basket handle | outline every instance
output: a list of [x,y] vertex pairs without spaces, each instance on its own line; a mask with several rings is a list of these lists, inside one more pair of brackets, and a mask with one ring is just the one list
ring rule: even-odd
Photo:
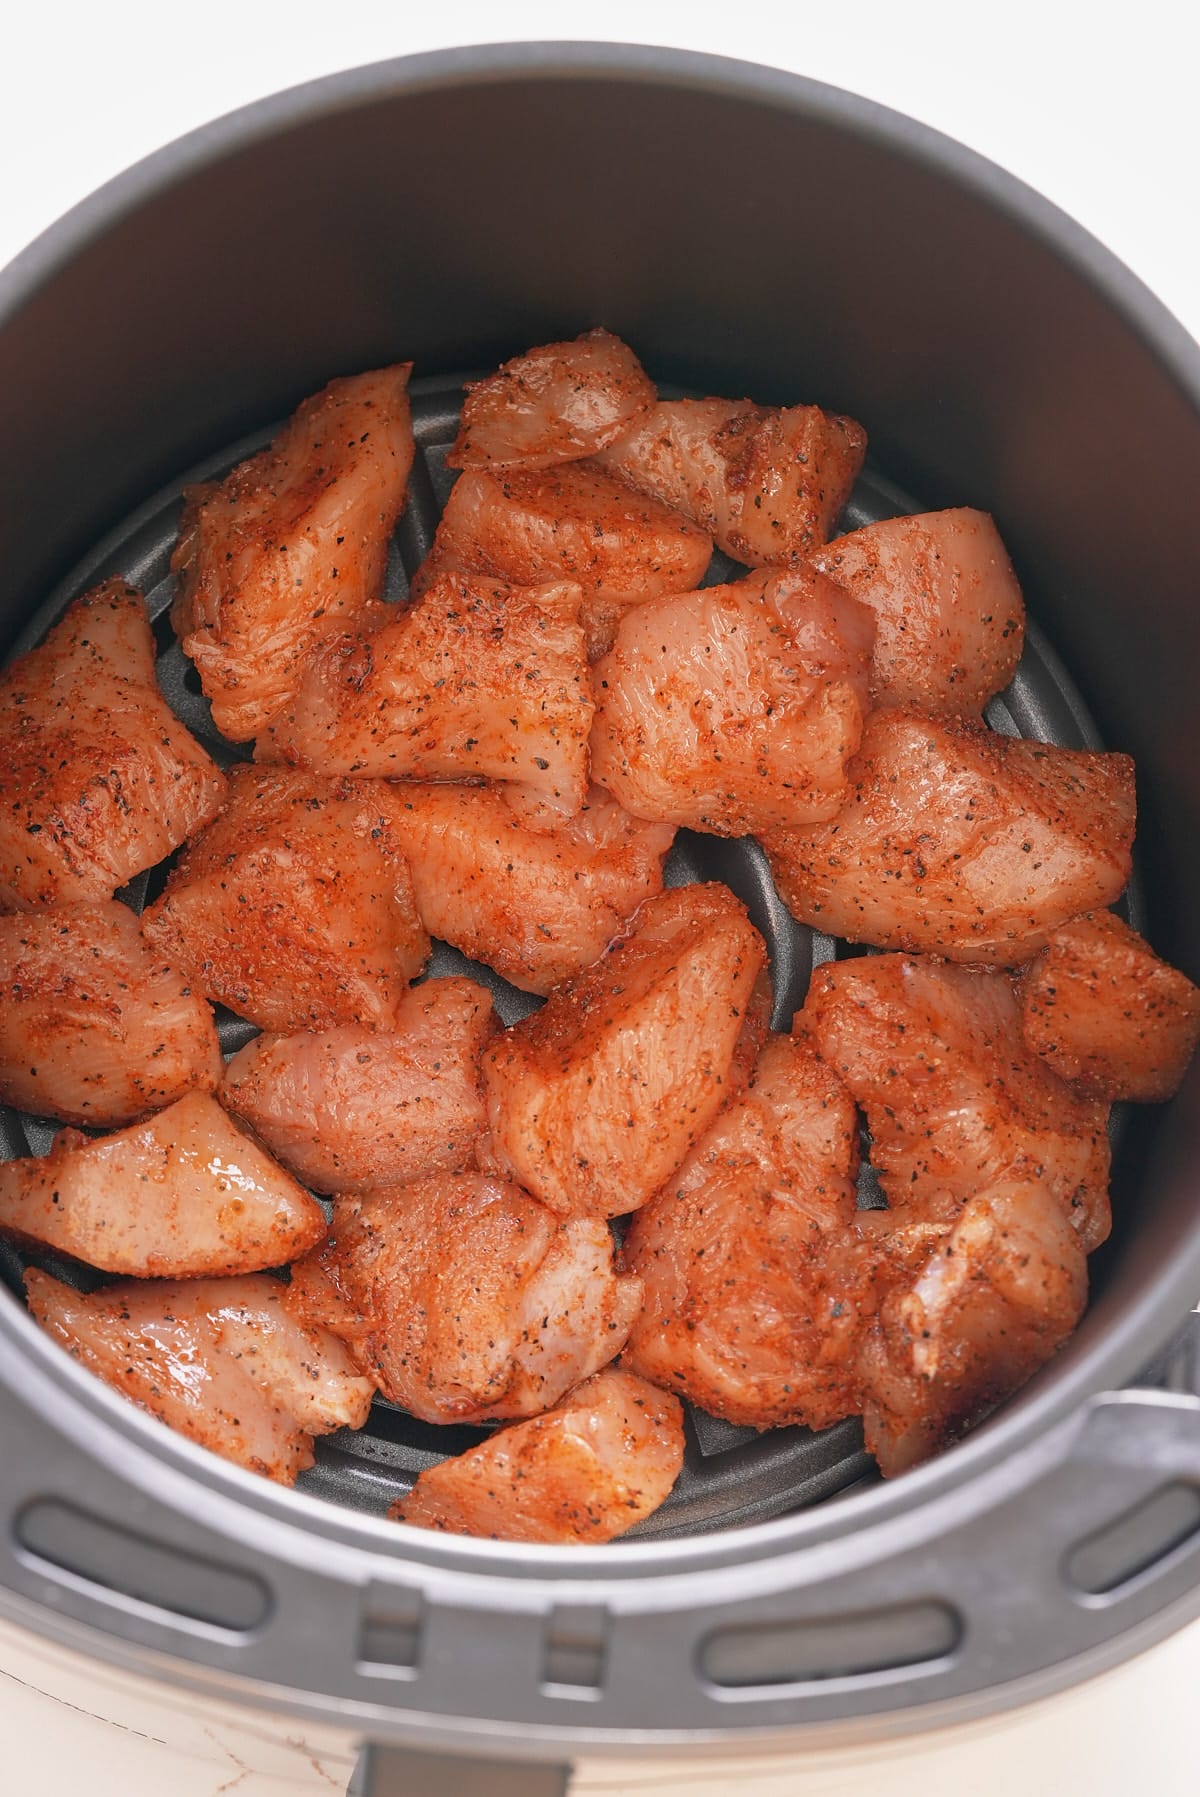
[[569,1765],[508,1761],[439,1754],[372,1744],[364,1747],[346,1797],[566,1797],[572,1769]]

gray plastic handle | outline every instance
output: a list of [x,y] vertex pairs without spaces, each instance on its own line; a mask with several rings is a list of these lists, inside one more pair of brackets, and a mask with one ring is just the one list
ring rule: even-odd
[[369,1746],[364,1749],[346,1797],[566,1797],[571,1774],[570,1765],[525,1763],[432,1754],[391,1747]]

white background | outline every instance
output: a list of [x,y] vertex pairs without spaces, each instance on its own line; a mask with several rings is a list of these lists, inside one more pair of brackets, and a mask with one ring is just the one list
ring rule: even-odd
[[[1008,167],[1070,212],[1112,248],[1200,335],[1200,124],[1197,122],[1196,0],[1093,5],[1007,0],[610,0],[604,9],[526,0],[209,0],[203,8],[132,0],[0,0],[0,266],[77,199],[148,151],[219,114],[281,87],[388,55],[502,38],[603,38],[668,43],[766,62],[853,89],[945,130]],[[856,1766],[850,1757],[772,1777],[771,1792],[822,1797],[886,1789],[889,1797],[1161,1797],[1195,1789],[1195,1691],[1200,1688],[1200,1625],[1124,1672],[1065,1699],[1053,1700],[980,1736],[911,1746]],[[331,1789],[345,1779],[341,1755],[307,1774],[295,1744],[231,1752],[202,1720],[185,1736],[166,1724],[108,1728],[87,1713],[113,1714],[120,1705],[86,1671],[68,1677],[0,1634],[0,1728],[4,1734],[4,1789],[19,1797],[246,1797]],[[653,1777],[659,1797],[693,1789],[691,1778],[669,1785],[665,1767]],[[723,1774],[695,1789],[726,1790]]]

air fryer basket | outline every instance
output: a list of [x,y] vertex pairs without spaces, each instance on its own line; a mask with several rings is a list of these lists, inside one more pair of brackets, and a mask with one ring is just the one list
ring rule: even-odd
[[[815,1434],[801,1427],[759,1433],[686,1408],[686,1465],[665,1506],[625,1538],[686,1534],[770,1519],[874,1478],[857,1420]],[[115,530],[61,585],[18,637],[18,651],[35,644],[69,601],[113,573],[141,588],[157,628],[159,681],[177,713],[220,763],[243,755],[216,732],[197,674],[180,647],[167,617],[173,590],[168,564],[176,537],[182,487],[221,474],[273,434],[270,429],[242,442],[189,473]],[[301,1488],[380,1517],[426,1465],[484,1439],[484,1428],[432,1426],[377,1398],[367,1427],[316,1442],[317,1465],[300,1478]],[[682,831],[665,869],[669,883],[718,878],[743,897],[771,952],[774,1027],[787,1030],[806,993],[811,968],[822,960],[857,952],[794,921],[775,892],[763,852],[751,839],[727,840]],[[406,513],[394,539],[384,591],[391,601],[406,599],[408,579],[426,554],[453,477],[444,455],[456,432],[462,392],[459,380],[417,379],[412,390],[414,431],[418,447]],[[1034,625],[1012,688],[988,707],[992,728],[1076,747],[1100,747],[1097,732],[1059,659]],[[541,1002],[443,944],[436,944],[430,973],[464,972],[491,988],[499,1015],[509,1024]],[[845,529],[922,507],[869,469],[842,515]],[[105,1277],[51,1256],[26,1254],[0,1242],[0,1275],[19,1298],[24,1267],[34,1261],[74,1285],[103,1285]],[[59,1125],[0,1109],[0,1154],[45,1153]],[[123,897],[138,908],[156,898],[165,878],[166,863],[125,890]],[[221,1011],[218,1028],[227,1055],[257,1032],[234,1014]],[[860,1181],[860,1204],[868,1207],[885,1202],[867,1162]],[[728,578],[734,566],[718,553],[708,576],[710,582]],[[1115,1113],[1112,1137],[1118,1152],[1132,1118]],[[1123,908],[1140,922],[1134,889]]]
[[[1162,951],[1196,973],[1200,944],[1187,899],[1200,872],[1200,760],[1189,685],[1200,660],[1200,609],[1190,604],[1189,496],[1200,489],[1198,352],[1129,275],[1044,203],[955,145],[851,97],[762,70],[674,53],[595,46],[515,46],[411,59],[296,90],[192,136],[100,193],[24,255],[0,286],[3,636],[25,648],[69,598],[111,570],[141,583],[159,620],[160,679],[181,716],[213,744],[207,708],[163,616],[180,484],[246,454],[284,411],[331,374],[413,355],[418,461],[388,580],[397,597],[436,524],[462,371],[598,321],[628,337],[662,384],[837,406],[868,424],[872,461],[848,508],[847,526],[919,507],[973,503],[995,511],[1038,621],[1012,689],[988,711],[994,727],[1078,745],[1106,742],[1138,757],[1141,815],[1134,919]],[[1113,1244],[1093,1260],[1093,1309],[1061,1359],[967,1444],[887,1489],[873,1480],[856,1425],[755,1436],[694,1414],[679,1492],[641,1534],[606,1551],[530,1549],[425,1536],[378,1520],[418,1470],[479,1432],[432,1430],[379,1403],[364,1434],[331,1440],[295,1495],[254,1480],[170,1435],[67,1364],[6,1295],[0,1303],[0,1409],[11,1450],[0,1459],[0,1606],[27,1623],[125,1661],[240,1695],[361,1722],[374,1736],[530,1754],[832,1727],[906,1727],[1073,1677],[1200,1608],[1200,1406],[1187,1347],[1157,1365],[1157,1388],[1122,1389],[1167,1347],[1200,1289],[1195,1081],[1166,1113],[1121,1119]],[[726,878],[747,901],[771,945],[778,1023],[787,1024],[814,961],[841,950],[786,917],[754,846],[683,837],[670,876]],[[48,1126],[10,1118],[3,1151],[46,1146]],[[533,1002],[486,975],[507,1018]]]

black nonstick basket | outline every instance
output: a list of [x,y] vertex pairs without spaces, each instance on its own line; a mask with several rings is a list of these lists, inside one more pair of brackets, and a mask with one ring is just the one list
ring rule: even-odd
[[[115,571],[144,588],[157,621],[160,682],[181,718],[228,761],[166,619],[180,487],[245,456],[301,397],[331,376],[411,356],[418,456],[387,579],[396,600],[428,545],[451,478],[443,466],[465,377],[526,346],[602,323],[629,339],[663,389],[823,403],[864,420],[872,453],[842,525],[961,503],[991,509],[1013,554],[1034,622],[1015,682],[987,713],[994,729],[1136,756],[1141,820],[1130,917],[1171,960],[1200,971],[1200,725],[1193,701],[1200,631],[1190,518],[1200,486],[1200,352],[1125,269],[1039,198],[948,140],[853,97],[748,65],[630,47],[518,45],[438,54],[342,75],[250,108],[165,150],[84,204],[0,278],[0,632],[11,651],[29,647],[73,596]],[[692,1412],[681,1483],[661,1513],[608,1550],[532,1548],[431,1536],[381,1520],[418,1471],[482,1433],[426,1426],[379,1400],[364,1431],[319,1441],[317,1465],[288,1493],[197,1450],[98,1385],[38,1333],[20,1305],[20,1259],[4,1250],[0,1299],[0,1612],[106,1659],[233,1696],[339,1720],[397,1748],[544,1760],[546,1779],[573,1753],[884,1732],[1015,1700],[1114,1661],[1200,1608],[1200,1405],[1186,1320],[1200,1288],[1200,1086],[1194,1078],[1171,1107],[1117,1119],[1113,1240],[1091,1262],[1093,1301],[1077,1337],[1026,1391],[937,1463],[882,1486],[854,1425],[753,1434]],[[771,948],[776,1024],[786,1028],[816,962],[850,951],[790,920],[756,846],[682,834],[668,864],[669,879],[722,878],[745,900]],[[430,971],[468,970],[491,985],[506,1021],[537,1003],[440,947]],[[3,1153],[45,1149],[51,1125],[5,1116]],[[221,1023],[227,1049],[251,1033],[232,1016]],[[363,1790],[391,1775],[378,1758]]]

